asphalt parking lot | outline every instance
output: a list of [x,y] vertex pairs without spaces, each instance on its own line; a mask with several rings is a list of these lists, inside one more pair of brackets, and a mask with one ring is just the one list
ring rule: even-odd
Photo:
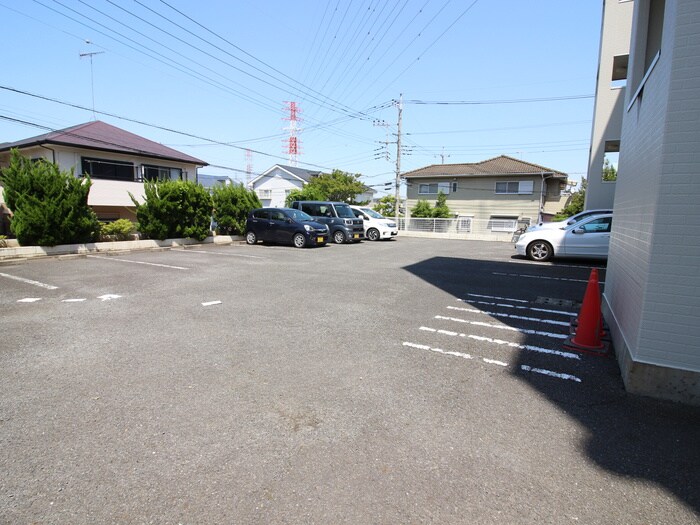
[[700,520],[700,409],[631,396],[624,391],[615,359],[568,352],[560,345],[584,292],[593,262],[538,264],[515,258],[512,244],[400,238],[394,241],[304,249],[265,245],[203,246],[105,256],[51,258],[0,266],[0,523],[309,524],[489,523],[690,524]]

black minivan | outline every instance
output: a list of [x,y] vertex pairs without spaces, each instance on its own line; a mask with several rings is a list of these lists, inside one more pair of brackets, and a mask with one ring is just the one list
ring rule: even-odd
[[319,201],[295,201],[290,205],[296,209],[301,210],[309,215],[316,221],[328,226],[331,237],[335,243],[340,244],[347,242],[358,242],[364,238],[364,227],[362,219],[356,217],[353,211],[348,204],[341,202]]
[[256,244],[258,240],[279,243],[292,244],[297,247],[325,245],[328,241],[329,231],[325,225],[314,221],[309,215],[299,210],[287,208],[259,208],[251,211],[247,219],[245,236],[247,244]]

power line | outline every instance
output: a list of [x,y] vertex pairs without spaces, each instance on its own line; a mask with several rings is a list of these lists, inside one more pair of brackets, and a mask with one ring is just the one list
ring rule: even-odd
[[425,105],[481,105],[504,104],[526,103],[539,102],[561,101],[566,100],[586,99],[595,98],[594,94],[588,95],[577,95],[553,97],[548,97],[524,99],[511,99],[489,100],[455,101],[438,101],[408,100],[404,102],[408,104]]
[[[146,122],[106,112],[95,110],[95,113],[142,125],[153,128],[189,137],[240,150],[249,150],[254,153],[268,157],[287,161],[286,158],[279,156],[252,149],[234,145],[226,142],[201,136]],[[93,111],[83,106],[36,94],[31,93],[0,85],[1,89],[36,98],[87,111]],[[6,120],[13,121],[38,127],[42,126],[33,123],[7,117],[2,117]],[[321,168],[326,170],[331,168],[310,163],[301,163],[309,166]],[[50,131],[58,131],[54,129]]]

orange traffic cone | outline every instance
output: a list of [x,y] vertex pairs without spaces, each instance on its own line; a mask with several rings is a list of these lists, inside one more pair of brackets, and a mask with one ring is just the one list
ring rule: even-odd
[[597,269],[593,268],[591,272],[581,308],[577,320],[577,326],[574,335],[566,340],[564,344],[564,348],[602,355],[608,353],[608,345],[601,341],[601,336],[603,332],[598,275]]

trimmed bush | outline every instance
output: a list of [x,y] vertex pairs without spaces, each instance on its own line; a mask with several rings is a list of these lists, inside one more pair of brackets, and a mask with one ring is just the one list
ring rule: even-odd
[[136,207],[140,232],[148,237],[161,240],[172,238],[193,238],[199,240],[203,240],[209,235],[212,209],[212,199],[207,190],[202,186],[190,181],[146,181],[144,185],[145,202],[140,205],[131,193],[130,196]]
[[88,197],[91,184],[89,177],[75,177],[72,172],[62,172],[56,164],[41,160],[33,161],[21,155],[15,148],[11,153],[10,165],[2,169],[0,179],[4,188],[4,198],[9,209],[13,211],[10,228],[21,246],[33,245],[44,246],[92,242],[96,239],[100,226],[96,215],[88,205]]
[[411,216],[414,218],[429,218],[433,217],[433,208],[427,200],[422,199],[417,202],[416,206],[411,209]]
[[109,223],[102,224],[100,233],[103,240],[112,240],[119,241],[130,240],[131,236],[136,230],[135,224],[127,219],[119,219]]
[[432,218],[451,218],[452,214],[447,205],[446,201],[447,197],[446,194],[441,191],[439,191],[435,206],[432,211]]
[[253,209],[262,207],[262,204],[255,192],[247,189],[241,184],[226,185],[215,186],[212,191],[212,197],[214,209],[213,216],[217,224],[217,233],[224,235],[242,235],[244,232],[248,213]]

